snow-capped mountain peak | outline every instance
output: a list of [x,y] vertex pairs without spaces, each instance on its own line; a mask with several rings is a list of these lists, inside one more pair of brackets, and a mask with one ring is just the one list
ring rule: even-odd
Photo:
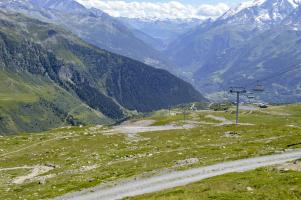
[[241,3],[237,6],[233,8],[232,8],[223,15],[222,18],[225,19],[239,13],[240,12],[245,9],[248,9],[249,8],[258,6],[265,2],[267,0],[254,0],[252,1],[248,1]]
[[247,23],[268,24],[273,24],[278,23],[286,17],[292,12],[301,4],[301,0],[251,0],[253,1],[248,1],[242,3],[236,7],[232,8],[219,18],[219,20],[225,20],[229,22]]

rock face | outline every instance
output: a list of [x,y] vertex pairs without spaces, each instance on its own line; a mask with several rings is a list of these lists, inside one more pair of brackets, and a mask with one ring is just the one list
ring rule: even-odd
[[6,102],[5,95],[10,99],[13,93],[17,95],[8,107],[4,106],[0,122],[0,130],[7,132],[28,131],[45,129],[64,124],[93,123],[104,123],[125,118],[130,110],[136,110],[140,112],[146,112],[182,103],[206,100],[191,85],[163,70],[152,68],[140,62],[102,50],[88,44],[61,28],[36,20],[28,18],[23,15],[0,10],[0,57],[1,75],[3,84],[8,86],[9,90],[5,87],[1,88],[2,102]]

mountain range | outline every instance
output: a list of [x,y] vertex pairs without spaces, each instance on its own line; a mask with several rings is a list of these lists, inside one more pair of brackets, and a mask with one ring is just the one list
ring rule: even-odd
[[[223,15],[214,21],[210,20],[205,22],[196,28],[182,35],[170,45],[165,51],[167,55],[181,70],[184,75],[199,89],[213,98],[217,98],[218,91],[227,91],[230,86],[245,86],[250,90],[256,85],[257,79],[266,85],[267,92],[261,96],[266,100],[276,102],[284,102],[301,101],[301,95],[300,91],[301,81],[301,68],[292,68],[299,65],[301,61],[300,34],[300,6],[298,1],[288,0],[257,0],[245,2],[236,7],[231,9]],[[288,69],[293,70],[284,73]]]
[[6,0],[2,0],[0,5],[3,9],[16,11],[45,22],[57,24],[67,29],[85,41],[100,48],[105,49],[111,52],[126,56],[153,66],[155,67],[168,69],[172,67],[161,53],[147,44],[139,38],[125,25],[118,20],[99,10],[94,8],[88,9],[74,0]]
[[0,133],[11,133],[23,131],[38,131],[70,124],[95,124],[112,123],[126,118],[134,112],[147,112],[183,103],[198,101],[207,101],[192,86],[162,69],[156,69],[134,60],[98,48],[85,42],[70,32],[55,24],[51,24],[27,17],[15,12],[0,9],[0,74],[1,78],[0,97],[1,104],[0,111]]
[[123,119],[135,112],[146,112],[182,103],[207,100],[189,84],[164,70],[152,68],[154,67],[166,69],[190,82],[200,91],[213,100],[225,99],[225,94],[231,86],[245,86],[250,92],[258,84],[265,85],[265,93],[255,95],[262,100],[281,103],[301,101],[301,2],[297,0],[257,0],[244,2],[229,10],[217,19],[199,20],[158,20],[115,18],[95,8],[87,8],[73,0],[2,0],[0,3],[1,17],[0,37],[1,93],[2,102],[0,120],[0,130],[6,132],[33,131],[57,127],[64,124],[112,123]]

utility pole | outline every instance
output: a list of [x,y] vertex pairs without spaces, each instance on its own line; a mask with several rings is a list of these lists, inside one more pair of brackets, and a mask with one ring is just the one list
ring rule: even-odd
[[240,94],[243,94],[247,92],[245,88],[241,87],[231,87],[229,91],[231,94],[236,93],[237,97],[236,95],[236,125],[240,124],[239,123],[239,108],[240,98]]
[[183,117],[184,123],[186,120],[186,113],[187,115],[185,106],[184,104],[183,109]]

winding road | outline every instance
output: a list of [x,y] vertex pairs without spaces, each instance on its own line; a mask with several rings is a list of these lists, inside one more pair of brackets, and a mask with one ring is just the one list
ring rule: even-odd
[[102,185],[79,192],[72,193],[62,197],[56,198],[59,200],[111,200],[121,199],[127,197],[140,195],[148,193],[156,192],[200,181],[204,179],[229,173],[236,172],[241,172],[251,170],[262,167],[285,163],[291,161],[301,158],[301,150],[291,150],[280,154],[251,158],[228,162],[221,163],[209,166],[189,170],[183,171],[177,171],[169,172],[163,175],[157,175],[153,177],[134,179],[109,185]]

